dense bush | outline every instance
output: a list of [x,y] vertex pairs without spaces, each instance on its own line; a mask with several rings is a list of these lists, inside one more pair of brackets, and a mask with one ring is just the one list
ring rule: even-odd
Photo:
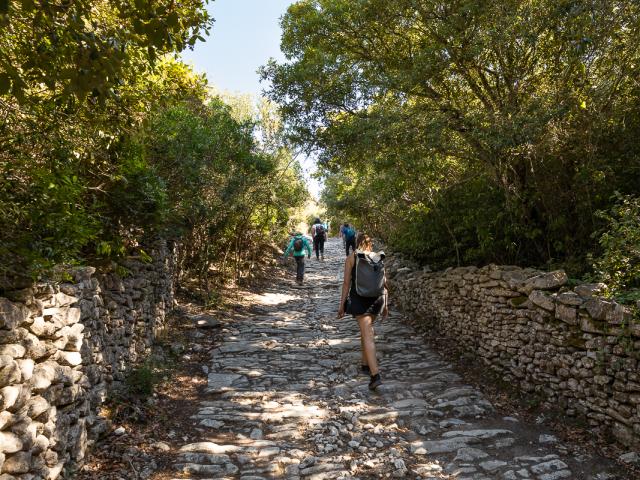
[[161,235],[181,243],[183,274],[200,278],[204,284],[214,264],[224,264],[223,273],[239,276],[239,267],[248,262],[255,239],[266,240],[285,233],[290,213],[306,194],[299,170],[283,141],[278,117],[267,103],[245,105],[250,118],[239,119],[231,106],[212,94],[206,80],[170,55],[194,43],[210,25],[203,0],[180,2],[137,1],[49,3],[36,10],[34,2],[8,2],[0,13],[0,281],[0,289],[16,288],[50,271],[55,265],[103,261],[107,266],[124,255],[143,252],[148,239]]
[[640,198],[636,197],[616,195],[617,202],[609,212],[600,212],[600,214],[607,222],[605,230],[599,235],[599,243],[603,253],[596,261],[594,266],[596,277],[604,281],[613,295],[622,295],[633,299],[640,300]]

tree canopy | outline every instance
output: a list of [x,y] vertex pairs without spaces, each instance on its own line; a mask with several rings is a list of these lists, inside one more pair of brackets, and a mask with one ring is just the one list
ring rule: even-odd
[[587,253],[597,251],[597,233],[605,225],[596,211],[609,209],[615,202],[614,192],[633,196],[640,186],[639,131],[640,6],[631,0],[452,0],[302,0],[291,6],[282,21],[284,62],[270,61],[261,72],[274,83],[268,95],[280,104],[292,138],[319,154],[326,185],[323,197],[334,217],[358,222],[399,249],[437,266],[490,262],[566,266],[574,275],[588,270]]
[[207,80],[176,59],[175,54],[191,45],[208,32],[212,22],[201,0],[151,2],[146,0],[50,2],[10,1],[0,3],[0,289],[15,288],[51,271],[55,266],[88,262],[112,265],[125,255],[144,254],[145,243],[159,236],[182,243],[180,265],[184,274],[201,279],[206,286],[210,271],[237,276],[236,267],[250,260],[251,247],[257,239],[279,238],[286,231],[290,215],[307,194],[299,168],[283,138],[282,126],[273,107],[266,102],[245,104],[245,117],[238,116],[233,100],[213,94]]

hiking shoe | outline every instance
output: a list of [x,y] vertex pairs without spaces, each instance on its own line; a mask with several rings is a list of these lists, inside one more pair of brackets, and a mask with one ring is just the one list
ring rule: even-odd
[[370,367],[367,365],[361,365],[361,373],[370,376],[371,374]]
[[376,373],[378,374],[371,376],[371,380],[368,386],[369,389],[373,391],[374,390],[379,386],[381,385],[381,378],[380,373]]

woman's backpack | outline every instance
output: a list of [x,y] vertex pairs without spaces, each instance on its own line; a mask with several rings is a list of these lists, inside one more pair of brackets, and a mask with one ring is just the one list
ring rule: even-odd
[[294,252],[300,252],[303,250],[304,244],[302,237],[297,237],[296,239],[295,237],[293,244],[293,248]]
[[384,266],[384,260],[385,256],[384,252],[366,252],[356,251],[355,280],[356,293],[363,297],[378,297],[384,294],[385,273]]

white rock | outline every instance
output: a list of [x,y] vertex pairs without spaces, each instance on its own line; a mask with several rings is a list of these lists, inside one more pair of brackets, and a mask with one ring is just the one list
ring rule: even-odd
[[29,358],[21,359],[17,360],[17,363],[22,375],[22,381],[28,381],[32,378],[35,365],[35,362]]
[[194,443],[185,445],[178,450],[181,452],[189,452],[210,453],[215,454],[226,453],[230,453],[237,452],[242,450],[242,448],[234,445],[220,445],[213,442],[198,442]]
[[73,367],[77,366],[82,364],[82,357],[79,351],[58,351],[57,355],[57,359],[61,364],[66,365]]
[[538,439],[539,443],[545,444],[552,443],[557,443],[558,441],[557,437],[553,435],[545,434],[541,434]]
[[17,401],[20,396],[22,390],[20,386],[12,385],[14,386],[7,386],[0,389],[0,394],[2,397],[2,406],[4,410],[10,409],[15,405]]
[[7,355],[15,359],[24,357],[26,350],[24,346],[17,344],[6,344],[4,345],[0,345],[0,355]]
[[12,453],[19,452],[23,448],[23,444],[19,437],[15,433],[9,432],[4,431],[0,433],[0,452],[5,453]]
[[33,397],[28,400],[27,405],[28,409],[27,413],[30,418],[34,419],[40,416],[45,412],[49,410],[50,406],[48,402],[42,397],[38,395]]
[[152,444],[151,447],[155,449],[156,450],[166,452],[171,450],[170,446],[166,443],[161,441],[159,441]]
[[33,370],[33,376],[31,379],[31,388],[36,391],[43,391],[47,389],[56,378],[56,370],[58,366],[55,362],[48,361],[46,362],[36,364]]

